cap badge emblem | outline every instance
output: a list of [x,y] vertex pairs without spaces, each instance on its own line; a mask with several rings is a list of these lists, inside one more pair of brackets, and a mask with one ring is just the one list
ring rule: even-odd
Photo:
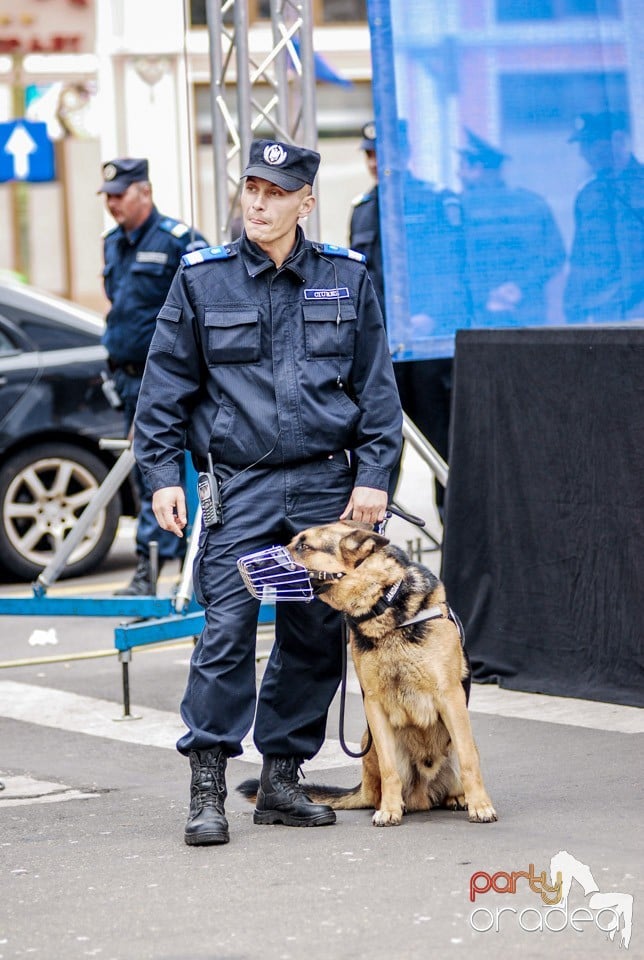
[[287,160],[287,153],[280,144],[275,143],[267,145],[263,152],[263,158],[266,163],[272,166],[275,165],[281,165]]
[[117,170],[116,166],[112,163],[107,163],[103,169],[103,176],[106,181],[110,181],[114,179],[117,175]]

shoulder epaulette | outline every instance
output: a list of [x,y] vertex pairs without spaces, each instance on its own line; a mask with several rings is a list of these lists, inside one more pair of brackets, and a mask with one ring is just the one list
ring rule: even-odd
[[189,226],[182,222],[169,217],[166,217],[158,224],[161,229],[177,238],[182,238],[189,232],[190,228]]
[[313,245],[321,255],[338,256],[354,260],[362,263],[366,263],[366,258],[363,254],[351,249],[328,243],[317,243]]
[[188,267],[208,261],[226,259],[235,255],[237,251],[227,246],[217,246],[213,247],[209,247],[197,250],[182,256],[181,261],[183,266]]
[[357,195],[351,202],[352,206],[355,207],[360,205],[370,199],[370,192],[362,193]]

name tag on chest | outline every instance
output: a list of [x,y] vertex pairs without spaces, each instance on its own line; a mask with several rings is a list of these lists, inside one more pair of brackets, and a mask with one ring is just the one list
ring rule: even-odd
[[340,288],[324,289],[304,289],[304,296],[306,300],[331,300],[346,299],[350,297],[349,289],[345,287]]
[[142,263],[152,263],[164,265],[168,262],[168,253],[157,251],[138,251],[136,255],[136,261]]

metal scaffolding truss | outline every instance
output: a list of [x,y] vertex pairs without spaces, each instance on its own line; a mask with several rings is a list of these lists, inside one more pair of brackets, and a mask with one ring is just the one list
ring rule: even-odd
[[[292,142],[314,149],[317,145],[315,68],[312,35],[312,0],[270,0],[272,47],[261,58],[250,52],[248,0],[206,0],[210,60],[212,137],[214,167],[217,244],[230,238],[230,228],[239,195],[239,179],[252,139],[269,131],[268,135],[287,143]],[[229,110],[224,94],[227,87],[236,90],[236,116]],[[315,215],[309,219],[307,233],[315,238],[318,231],[318,221]]]

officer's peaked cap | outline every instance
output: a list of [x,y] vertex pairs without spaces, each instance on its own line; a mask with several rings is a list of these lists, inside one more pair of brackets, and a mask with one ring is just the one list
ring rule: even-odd
[[498,169],[506,159],[510,156],[488,142],[468,128],[465,128],[466,140],[466,145],[457,151],[470,163],[479,163],[484,167],[488,169]]
[[361,130],[362,136],[362,140],[359,148],[366,151],[376,150],[376,128],[375,121],[371,120],[364,124]]
[[104,181],[98,192],[114,195],[122,194],[133,182],[149,181],[148,162],[145,158],[118,158],[103,164],[102,169]]
[[258,177],[269,181],[290,192],[298,190],[307,184],[312,186],[320,163],[320,154],[315,151],[291,144],[261,139],[251,142],[249,154],[249,162],[241,177]]
[[567,142],[593,142],[603,140],[610,140],[614,131],[629,131],[629,122],[627,114],[622,111],[613,112],[605,111],[598,113],[581,113],[574,121],[574,131]]

